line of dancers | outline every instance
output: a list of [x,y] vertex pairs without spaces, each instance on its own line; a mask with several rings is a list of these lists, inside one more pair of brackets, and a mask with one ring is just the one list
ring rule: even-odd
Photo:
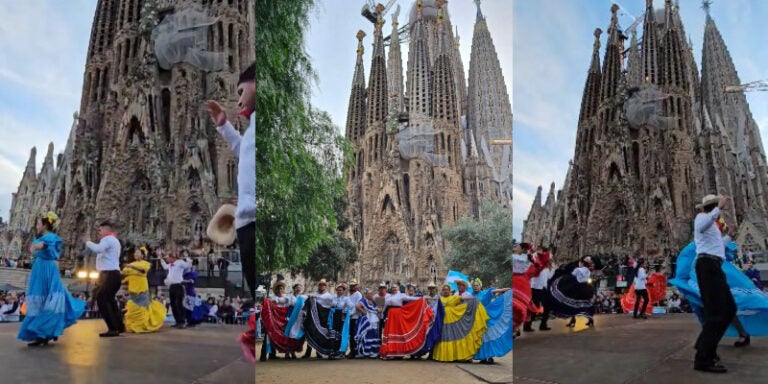
[[414,287],[409,285],[406,293],[401,293],[397,284],[388,287],[386,283],[381,283],[376,291],[367,287],[359,290],[357,281],[351,280],[349,287],[344,283],[336,284],[334,297],[328,290],[328,282],[323,279],[318,282],[316,292],[303,296],[301,285],[294,285],[292,294],[286,294],[284,281],[277,281],[273,288],[274,294],[264,301],[261,313],[266,335],[262,346],[260,360],[275,359],[277,352],[285,354],[285,358],[292,359],[307,346],[303,358],[309,358],[313,348],[318,358],[338,359],[345,358],[420,359],[424,357],[437,361],[467,361],[478,360],[484,364],[494,364],[493,358],[506,355],[512,348],[512,288],[490,288],[483,290],[480,279],[473,280],[471,291],[469,282],[463,279],[456,280],[456,293],[450,284],[443,284],[438,295],[436,284],[429,284],[427,295],[416,295]]

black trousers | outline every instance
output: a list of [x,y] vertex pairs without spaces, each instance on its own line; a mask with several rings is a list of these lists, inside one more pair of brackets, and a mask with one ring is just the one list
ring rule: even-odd
[[357,342],[355,341],[355,337],[358,319],[350,319],[349,335],[350,355],[352,356],[356,356],[357,354]]
[[184,306],[185,293],[184,288],[182,284],[172,284],[169,288],[169,293],[171,305],[171,309],[176,323],[176,325],[184,325],[186,321],[186,310]]
[[[240,252],[242,267],[242,272],[247,282],[252,299],[255,300],[256,282],[256,266],[255,243],[255,222],[237,229],[237,236]],[[226,276],[226,272],[222,271],[224,277]]]
[[647,289],[643,289],[637,290],[636,288],[635,293],[635,301],[633,317],[638,317],[638,309],[641,299],[643,300],[643,304],[639,314],[644,315],[648,304],[649,298],[648,294]]
[[707,366],[713,364],[718,344],[736,314],[736,305],[722,269],[722,260],[705,255],[699,255],[695,267],[700,289],[703,305],[703,323],[701,332],[698,337],[696,344],[695,364]]
[[121,276],[120,271],[103,271],[99,272],[99,276],[96,288],[95,296],[100,313],[110,331],[124,332],[125,328],[123,321],[123,317],[116,299],[116,295],[120,288],[121,284]]

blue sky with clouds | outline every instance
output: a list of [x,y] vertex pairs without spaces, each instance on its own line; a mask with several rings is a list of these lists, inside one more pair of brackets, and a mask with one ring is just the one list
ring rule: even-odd
[[73,121],[72,115],[79,107],[81,89],[92,20],[97,0],[0,0],[0,217],[8,221],[12,194],[18,187],[32,147],[38,147],[37,170],[39,172],[49,141],[54,143],[56,153],[63,151]]
[[[592,50],[594,28],[599,27],[606,32],[610,19],[610,6],[616,1],[621,7],[619,22],[624,29],[644,13],[645,0],[547,0],[543,1],[515,0],[514,67],[513,111],[515,116],[514,142],[515,235],[519,238],[523,221],[527,216],[539,185],[544,186],[544,199],[552,181],[558,190],[564,181],[569,161],[573,157],[576,129],[582,94]],[[715,0],[710,12],[728,47],[742,83],[768,79],[768,53],[765,42],[765,23],[768,19],[768,0]],[[695,57],[700,70],[705,15],[701,8],[701,0],[680,0],[680,11],[686,32],[693,43]],[[747,96],[753,116],[761,130],[764,146],[768,146],[768,92],[749,92]],[[606,34],[602,36],[601,60],[604,53]],[[654,0],[656,8],[663,8],[664,0]]]

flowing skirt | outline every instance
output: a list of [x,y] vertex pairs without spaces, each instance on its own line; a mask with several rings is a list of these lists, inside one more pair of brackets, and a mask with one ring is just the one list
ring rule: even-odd
[[[729,262],[723,262],[722,268],[737,307],[737,316],[745,329],[751,336],[768,336],[768,293],[761,291],[755,287],[754,283],[742,272]],[[686,298],[701,320],[700,314],[703,308],[703,304],[695,271],[695,263],[696,257],[695,244],[692,242],[681,251],[677,259],[676,277],[670,281]],[[726,331],[726,335],[732,337],[738,337],[738,332],[732,324]]]
[[530,278],[525,274],[521,274],[519,275],[514,275],[512,280],[513,304],[512,302],[513,320],[513,328],[517,329],[521,324],[527,320],[528,316],[528,311],[535,311],[536,308],[532,301],[532,292],[530,284]]
[[127,310],[125,314],[124,321],[127,332],[138,333],[144,333],[156,331],[162,327],[167,313],[164,305],[156,300],[150,300],[148,291],[135,295],[130,295],[129,299],[126,305]]
[[61,282],[58,266],[55,261],[36,258],[29,279],[29,284],[26,294],[26,315],[21,325],[17,338],[24,341],[35,341],[39,338],[43,339],[61,336],[64,329],[76,323],[77,319],[81,317],[84,312],[86,303],[81,300],[73,298]]
[[490,292],[486,291],[487,292],[481,300],[490,318],[487,324],[488,329],[483,337],[480,349],[475,355],[474,359],[481,360],[487,359],[493,357],[500,357],[505,355],[511,351],[513,346],[512,307],[512,303],[513,299],[511,291],[507,291],[502,295],[494,299],[491,298]]
[[428,303],[434,314],[434,320],[430,330],[426,337],[426,341],[423,348],[418,353],[417,351],[416,356],[421,356],[430,352],[441,339],[442,328],[445,316],[445,310],[441,300],[430,300]]
[[381,345],[381,341],[378,330],[378,324],[379,320],[376,313],[370,314],[367,316],[359,316],[357,324],[357,329],[354,337],[357,344],[357,354],[360,356],[371,357],[375,357],[379,355]]
[[468,300],[463,304],[452,306],[445,306],[445,317],[440,341],[433,350],[433,360],[446,362],[470,360],[480,349],[483,337],[487,329],[487,322],[489,318],[483,305],[476,300]]
[[274,347],[277,351],[283,353],[299,352],[303,349],[303,344],[301,340],[292,339],[284,335],[288,321],[289,311],[289,307],[279,307],[269,300],[264,300],[261,314],[263,323],[265,327],[268,338],[269,347]]
[[334,355],[347,352],[348,343],[350,316],[349,312],[331,308],[325,308],[317,304],[315,298],[310,298],[306,301],[304,309],[306,313],[304,321],[304,332],[307,339],[307,343],[318,352],[324,355]]
[[399,357],[411,355],[418,353],[424,346],[427,340],[427,336],[434,321],[434,313],[427,303],[425,299],[419,299],[398,308],[390,308],[384,328],[380,353],[382,357]]
[[554,277],[545,296],[545,300],[550,309],[550,313],[558,317],[562,317],[566,318],[578,315],[582,315],[591,318],[594,313],[593,297],[594,293],[592,286],[587,283],[579,283],[574,275],[568,274],[563,274],[558,277]]
[[[649,278],[646,285],[649,298],[645,314],[652,314],[653,306],[665,298],[666,294],[667,279],[665,275],[653,273]],[[634,283],[630,288],[628,292],[621,297],[621,303],[624,313],[633,313],[636,299],[635,288]],[[639,311],[642,308],[638,308]]]
[[238,341],[239,341],[246,359],[252,362],[255,362],[256,349],[255,330],[256,316],[255,312],[251,314],[248,323],[248,330],[244,332],[239,336]]

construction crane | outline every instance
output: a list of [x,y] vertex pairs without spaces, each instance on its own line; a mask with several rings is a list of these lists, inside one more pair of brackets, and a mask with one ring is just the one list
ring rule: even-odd
[[[367,0],[367,3],[362,8],[361,15],[372,23],[375,24],[378,20],[379,13],[376,11],[377,5],[373,0]],[[410,35],[410,29],[408,23],[398,28],[399,38],[401,43],[408,42]],[[381,14],[382,17],[390,10],[397,0],[390,0],[385,7],[384,5]],[[391,35],[384,37],[383,41],[385,46],[389,46],[391,42]],[[400,6],[398,5],[394,15],[399,15]]]
[[755,81],[748,83],[740,85],[732,86],[725,86],[725,92],[728,93],[748,92],[753,91],[768,91],[768,80],[758,80],[760,81]]

